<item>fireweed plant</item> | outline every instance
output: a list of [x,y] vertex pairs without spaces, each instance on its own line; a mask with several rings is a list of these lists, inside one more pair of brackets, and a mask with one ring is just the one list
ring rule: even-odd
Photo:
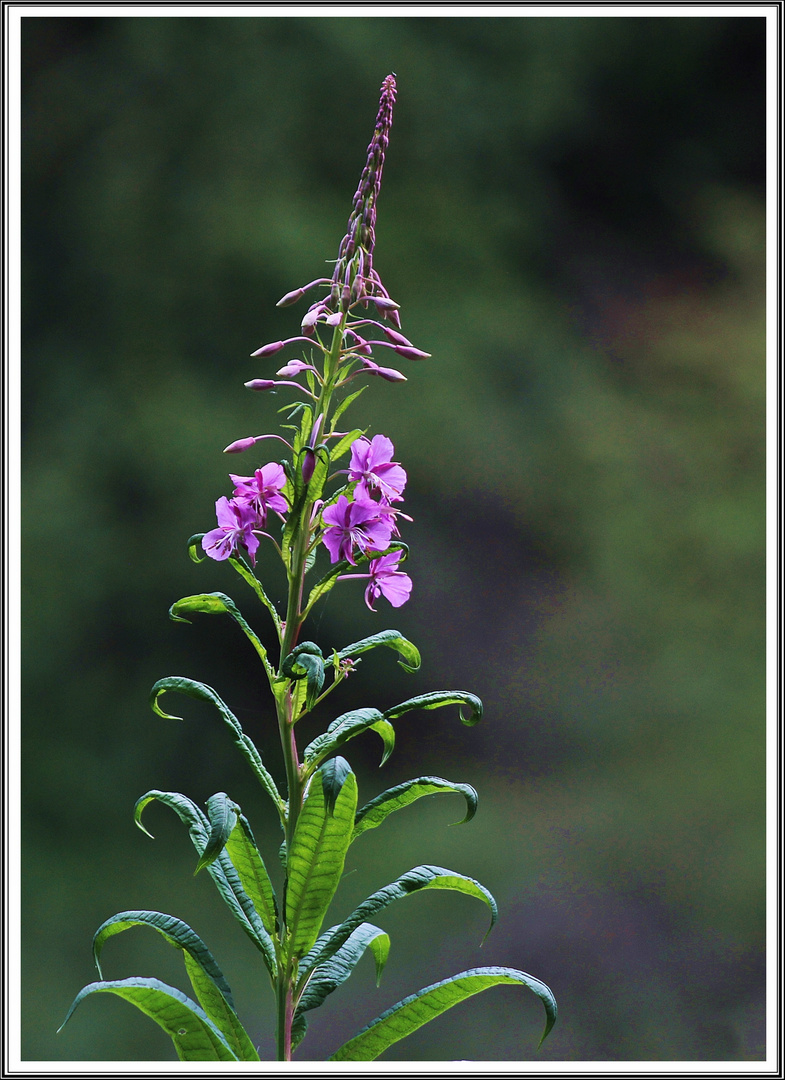
[[[370,357],[381,348],[413,362],[428,357],[402,334],[398,305],[387,293],[373,264],[376,210],[396,91],[394,75],[384,80],[376,126],[332,277],[317,279],[285,295],[277,305],[286,308],[317,287],[325,292],[307,310],[298,336],[264,345],[251,355],[266,360],[297,344],[304,357],[288,359],[273,378],[257,378],[245,384],[252,390],[294,389],[282,435],[264,434],[235,440],[224,452],[237,455],[271,439],[286,445],[286,459],[257,466],[249,475],[231,474],[233,495],[216,500],[217,527],[188,541],[192,560],[229,562],[270,616],[281,648],[278,667],[231,598],[220,591],[189,596],[171,606],[171,619],[186,622],[196,613],[229,615],[245,634],[266,676],[274,700],[286,777],[286,795],[279,789],[250,736],[214,688],[189,678],[169,676],[153,685],[150,704],[156,715],[172,718],[159,704],[164,694],[181,694],[210,703],[227,727],[281,821],[283,885],[277,896],[247,819],[239,805],[222,791],[208,798],[204,810],[183,794],[151,789],[136,802],[135,821],[144,832],[143,811],[154,800],[172,809],[187,827],[198,856],[196,871],[207,870],[229,909],[257,949],[269,977],[277,1008],[277,1060],[288,1061],[306,1033],[308,1015],[349,977],[366,949],[374,956],[378,984],[391,946],[388,935],[370,920],[391,903],[424,889],[452,890],[480,900],[489,908],[491,928],[498,914],[491,892],[469,876],[434,865],[418,865],[371,895],[337,925],[321,928],[341,878],[349,845],[424,795],[456,792],[466,800],[465,822],[474,816],[478,797],[472,786],[432,776],[417,777],[382,792],[358,808],[357,778],[337,749],[369,729],[383,741],[383,764],[394,749],[395,721],[411,711],[457,706],[464,725],[480,721],[483,705],[471,692],[449,690],[421,694],[383,711],[369,706],[343,713],[301,751],[296,724],[344,683],[364,654],[382,645],[395,651],[407,672],[420,667],[419,650],[396,630],[385,630],[327,654],[313,641],[299,639],[313,607],[341,581],[362,580],[366,605],[373,611],[381,600],[397,608],[408,600],[413,583],[404,568],[409,550],[400,538],[407,476],[388,437],[340,423],[368,383],[356,384],[367,375],[394,383],[406,381],[399,370],[378,364]],[[259,1055],[236,1013],[232,993],[215,959],[198,935],[179,918],[153,911],[130,909],[107,919],[94,935],[93,950],[97,968],[107,939],[136,925],[151,928],[182,953],[196,1000],[152,977],[94,981],[79,992],[65,1020],[86,996],[108,991],[131,1002],[168,1032],[182,1061],[260,1061]],[[471,968],[421,989],[393,1005],[332,1054],[331,1061],[368,1061],[453,1005],[489,987],[506,984],[526,986],[543,1001],[547,1018],[541,1042],[554,1024],[557,1006],[549,987],[527,973],[503,966]],[[289,586],[283,620],[255,572],[256,554],[261,543],[271,544],[282,561]]]

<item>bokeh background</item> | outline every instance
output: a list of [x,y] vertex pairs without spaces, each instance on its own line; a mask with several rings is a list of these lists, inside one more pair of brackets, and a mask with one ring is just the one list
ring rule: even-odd
[[[60,1036],[54,1033],[78,989],[95,977],[89,944],[96,926],[119,909],[154,908],[185,918],[205,939],[225,971],[261,1056],[273,1057],[272,1000],[260,960],[203,875],[193,878],[194,852],[180,821],[163,808],[147,811],[154,843],[132,825],[132,805],[150,787],[182,791],[199,802],[224,789],[241,803],[275,868],[278,829],[214,713],[183,699],[184,723],[160,721],[146,705],[152,682],[182,673],[217,687],[279,772],[270,714],[253,656],[231,621],[169,622],[168,605],[189,592],[227,590],[265,634],[264,614],[229,567],[188,561],[186,538],[213,526],[215,498],[230,491],[223,446],[236,437],[274,429],[286,399],[247,394],[241,383],[280,366],[248,357],[261,343],[296,333],[299,311],[274,307],[281,294],[323,273],[342,236],[387,72],[398,73],[399,95],[379,208],[376,267],[401,306],[404,332],[434,359],[405,365],[408,384],[374,383],[354,410],[357,421],[391,436],[409,475],[411,603],[367,612],[360,584],[337,587],[310,628],[326,649],[393,626],[421,646],[423,669],[408,677],[387,652],[372,655],[304,737],[350,706],[388,706],[414,693],[455,686],[481,695],[487,712],[478,728],[463,728],[451,709],[409,715],[398,724],[398,750],[379,773],[379,743],[371,734],[347,746],[363,799],[416,774],[440,774],[478,787],[481,807],[470,825],[448,828],[462,812],[459,797],[425,800],[356,843],[333,912],[336,921],[369,893],[421,861],[449,866],[483,881],[498,898],[501,921],[481,949],[486,911],[463,896],[417,895],[378,917],[394,944],[379,990],[369,960],[314,1018],[298,1059],[318,1061],[400,996],[469,966],[501,963],[531,971],[556,991],[561,1019],[538,1055],[542,1013],[537,999],[507,988],[475,997],[388,1051],[386,1061],[758,1060],[764,1056],[764,20],[756,17],[249,17],[28,17],[23,19],[24,1058],[34,1060],[173,1060],[172,1044],[154,1024],[109,994],[86,1001]],[[187,989],[178,954],[142,929],[114,939],[105,952],[105,976],[156,975]]]

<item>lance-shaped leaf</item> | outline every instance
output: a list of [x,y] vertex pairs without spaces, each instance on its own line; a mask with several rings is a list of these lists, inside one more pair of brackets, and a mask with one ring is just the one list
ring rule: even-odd
[[539,1046],[552,1028],[557,1016],[556,1001],[551,991],[545,984],[524,972],[504,967],[482,967],[465,971],[427,987],[405,998],[379,1016],[331,1056],[330,1061],[373,1061],[393,1044],[463,1000],[491,987],[502,985],[522,985],[533,991],[542,1000],[546,1014],[546,1024]]
[[183,677],[170,676],[157,681],[152,688],[150,699],[151,707],[156,714],[164,718],[181,720],[183,718],[165,713],[158,704],[158,699],[165,693],[171,691],[213,704],[231,731],[236,744],[248,762],[260,782],[275,804],[280,816],[284,811],[284,802],[271,775],[263,764],[259,752],[249,737],[245,735],[238,719],[226,705],[214,689],[205,684]]
[[[253,943],[261,951],[272,979],[277,975],[277,962],[274,944],[251,899],[244,890],[237,871],[228,855],[224,849],[206,868],[213,879],[220,895]],[[188,827],[190,836],[198,855],[202,855],[210,835],[210,824],[203,812],[188,798],[178,793],[151,790],[139,799],[135,807],[134,818],[137,824],[147,835],[152,836],[141,822],[142,812],[149,803],[156,800],[173,809]]]
[[277,907],[273,888],[263,860],[255,841],[249,823],[241,813],[226,843],[226,852],[237,872],[244,890],[252,901],[270,935],[276,934],[279,928]]
[[224,848],[237,820],[239,812],[239,806],[224,793],[220,792],[208,798],[207,802],[208,818],[210,825],[210,832],[194,873],[196,875],[203,867],[211,865]]
[[173,621],[190,622],[185,616],[199,613],[204,614],[227,614],[231,616],[244,632],[267,668],[268,672],[272,674],[272,670],[268,663],[266,650],[257,636],[230,597],[220,592],[191,595],[181,599],[171,606],[168,614]]
[[366,949],[370,949],[374,956],[376,968],[376,982],[378,987],[389,953],[390,939],[385,932],[369,923],[362,923],[350,936],[344,944],[332,958],[314,970],[300,999],[293,1018],[292,1035],[293,1050],[302,1040],[307,1028],[306,1012],[320,1006],[329,994],[349,978]]
[[307,688],[305,699],[306,710],[311,710],[323,686],[325,677],[325,669],[324,658],[318,645],[312,642],[303,642],[294,648],[283,661],[281,668],[282,675],[295,680],[305,679]]
[[442,793],[460,793],[466,798],[467,812],[464,818],[454,824],[469,822],[476,812],[478,799],[477,792],[471,785],[446,781],[438,777],[425,776],[406,781],[383,792],[357,811],[353,836],[353,840],[367,830],[377,827],[392,813],[409,805],[421,797]]
[[[367,388],[367,384],[356,391],[349,395],[339,403],[335,411],[330,426],[330,431],[334,432],[338,421],[343,413]],[[363,430],[358,429],[358,434],[354,437],[359,437],[359,435],[364,434]],[[353,432],[348,434],[354,434]]]
[[228,561],[236,571],[250,586],[259,599],[269,612],[275,625],[280,640],[282,629],[280,617],[274,605],[267,596],[262,585],[243,556],[237,552],[230,556]]
[[[464,691],[435,691],[409,699],[385,711],[384,715],[389,719],[395,719],[410,711],[417,709],[433,709],[454,704],[460,706],[460,718],[462,723],[468,726],[473,726],[482,718],[483,708],[481,700],[474,695]],[[468,715],[464,715],[464,706],[469,709]]]
[[106,942],[110,937],[136,926],[146,926],[157,931],[170,944],[192,955],[217,985],[230,1005],[234,1005],[230,988],[218,965],[207,947],[198,935],[186,923],[174,917],[160,912],[144,910],[130,910],[121,912],[109,918],[97,930],[93,939],[93,955],[99,975],[103,978],[100,962],[101,953]]
[[394,748],[395,734],[393,727],[379,710],[366,708],[351,711],[340,716],[333,721],[325,732],[310,743],[304,750],[304,761],[312,770],[331,753],[350,739],[369,729],[375,731],[381,738],[384,744],[384,752],[380,765],[386,761]]
[[[362,429],[354,429],[343,436],[339,440],[331,449],[330,454],[330,460],[334,463],[342,457],[357,439],[365,433]],[[333,430],[336,421],[339,417],[341,411],[347,407],[365,388],[364,386],[360,391],[346,399],[342,402],[333,419]]]
[[183,951],[186,969],[198,1000],[207,1015],[221,1031],[238,1060],[258,1062],[259,1058],[236,1013],[231,991],[221,970],[201,938],[183,921],[159,912],[142,910],[119,912],[100,926],[93,939],[93,949],[96,965],[101,976],[100,957],[104,944],[109,937],[135,926],[147,926],[159,932],[169,944]]
[[153,978],[132,977],[122,980],[93,982],[82,989],[74,1000],[60,1029],[66,1024],[76,1008],[85,997],[97,992],[109,992],[129,1001],[158,1024],[171,1037],[180,1061],[238,1061],[237,1057],[230,1047],[226,1038],[201,1007],[179,990]]
[[441,889],[460,892],[478,898],[489,906],[491,913],[491,921],[486,936],[495,924],[498,913],[495,899],[485,887],[473,879],[441,867],[424,864],[412,869],[393,882],[374,893],[359,905],[351,915],[333,930],[326,934],[320,949],[313,949],[300,965],[301,976],[305,977],[310,969],[333,956],[358,926],[394,901],[424,889]]
[[357,797],[356,778],[343,758],[335,758],[327,762],[314,774],[302,809],[299,814],[287,860],[286,922],[290,937],[290,956],[303,956],[314,944],[326,912],[339,883],[354,823]]
[[386,646],[397,651],[401,658],[398,662],[406,670],[412,672],[418,670],[421,664],[420,653],[416,647],[396,630],[387,630],[356,642],[341,650],[337,655],[340,660],[358,655],[378,646]]

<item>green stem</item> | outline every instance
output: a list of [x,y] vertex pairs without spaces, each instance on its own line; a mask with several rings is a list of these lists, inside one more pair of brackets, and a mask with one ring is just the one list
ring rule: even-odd
[[276,1033],[276,1058],[280,1061],[291,1061],[292,1053],[291,1039],[292,1035],[293,1005],[293,988],[294,980],[287,965],[277,989],[277,1007],[278,1019]]
[[[314,502],[307,497],[303,503],[288,575],[288,595],[286,616],[281,635],[281,664],[295,646],[306,615],[302,610],[305,570],[310,540],[310,527]],[[276,698],[279,732],[287,779],[288,805],[285,827],[286,851],[290,851],[303,799],[303,779],[295,736],[291,682],[285,692],[277,692]],[[286,930],[284,909],[280,938],[281,951],[277,997],[277,1060],[291,1061],[291,1035],[294,1005],[295,973],[286,951]],[[323,430],[327,429],[328,413],[339,370],[345,320],[345,315],[340,325],[335,327],[331,347],[325,358],[324,377],[314,415],[314,423],[323,415]]]

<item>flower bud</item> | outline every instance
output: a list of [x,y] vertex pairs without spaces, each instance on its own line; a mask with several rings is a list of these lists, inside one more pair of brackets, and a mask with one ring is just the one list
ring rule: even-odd
[[252,357],[265,357],[273,355],[283,349],[285,343],[282,341],[277,341],[265,345],[251,354]]
[[309,446],[305,450],[302,463],[302,475],[306,485],[310,480],[315,470],[316,456],[314,449]]
[[223,452],[226,453],[240,453],[253,447],[257,440],[253,437],[247,437],[235,441],[226,447]]
[[269,390],[276,385],[276,381],[268,379],[254,379],[244,383],[244,386],[255,391]]
[[367,374],[375,375],[392,382],[407,381],[406,377],[400,372],[394,369],[382,367],[367,359],[363,359],[363,371]]
[[310,308],[302,320],[302,327],[303,333],[309,335],[314,332],[314,327],[319,318],[325,310],[324,303],[318,303]]
[[376,306],[379,310],[385,312],[385,311],[398,310],[401,306],[390,298],[385,296],[380,296],[374,295],[369,298]]
[[381,328],[388,339],[395,344],[409,347],[413,347],[411,342],[401,334],[384,325],[376,324],[381,326]]
[[299,359],[293,359],[276,372],[277,375],[287,378],[295,376],[308,369],[313,370],[312,366]]
[[418,360],[428,358],[432,355],[412,346],[394,345],[392,347],[395,352],[404,357],[411,360]]
[[276,306],[281,307],[285,307],[295,303],[304,295],[305,289],[301,287],[286,294],[277,302]]

